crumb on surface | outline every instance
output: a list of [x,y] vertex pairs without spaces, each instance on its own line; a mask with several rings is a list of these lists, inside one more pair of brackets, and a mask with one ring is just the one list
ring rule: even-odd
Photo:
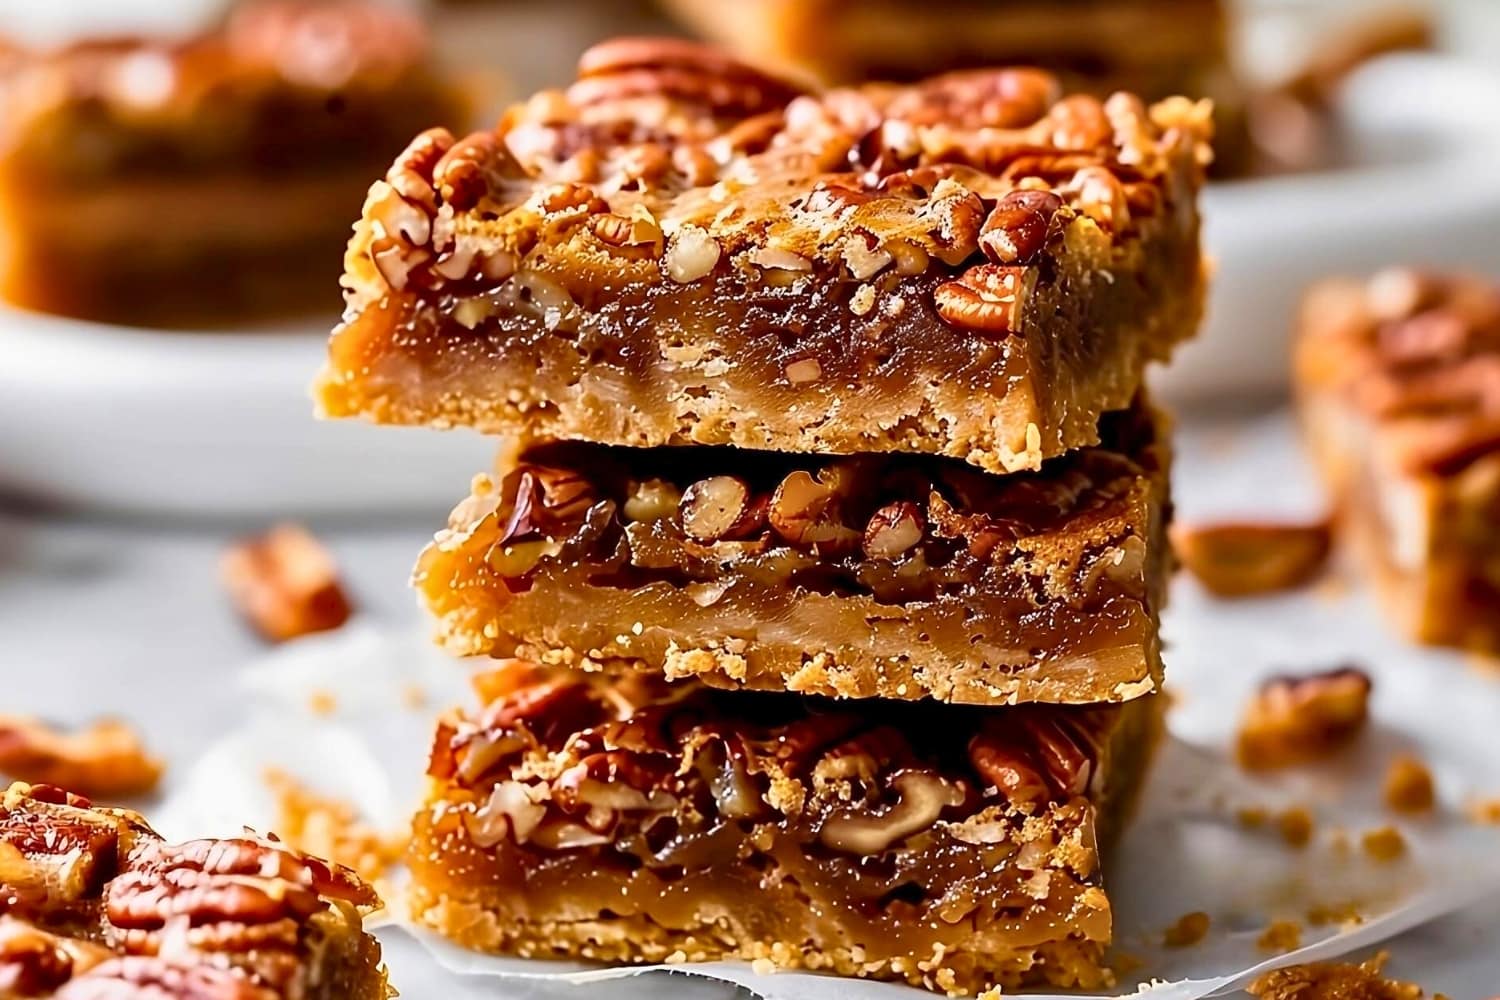
[[31,784],[54,785],[82,795],[104,798],[133,797],[154,792],[165,770],[165,763],[148,751],[142,738],[132,726],[120,719],[104,718],[67,732],[28,716],[0,715],[0,773]]
[[1433,779],[1430,771],[1421,760],[1411,754],[1404,754],[1393,759],[1386,772],[1383,787],[1383,795],[1386,805],[1393,811],[1404,814],[1414,814],[1427,812],[1433,809],[1436,797]]
[[269,642],[283,642],[313,633],[335,629],[344,625],[353,613],[353,606],[342,584],[336,563],[323,544],[302,525],[283,522],[262,535],[237,541],[225,551],[220,564],[221,580],[236,610]]
[[1470,801],[1466,811],[1470,819],[1475,823],[1486,825],[1500,825],[1500,797],[1493,798],[1478,798]]
[[1270,817],[1268,810],[1259,806],[1243,807],[1237,810],[1235,814],[1236,822],[1245,829],[1258,829],[1265,826]]
[[1356,926],[1365,922],[1357,902],[1347,901],[1342,903],[1318,904],[1310,908],[1306,915],[1307,921],[1311,926],[1320,927],[1336,924],[1342,926]]
[[1400,831],[1390,825],[1365,832],[1360,839],[1364,852],[1378,862],[1390,862],[1398,859],[1406,853],[1406,842]]
[[408,834],[404,831],[383,833],[375,829],[362,818],[354,805],[344,800],[324,796],[310,789],[291,774],[276,768],[267,768],[263,778],[275,801],[277,814],[273,832],[294,849],[347,866],[373,885],[381,880],[403,859]]
[[428,695],[425,689],[415,682],[405,684],[401,691],[401,700],[404,707],[414,710],[424,708],[428,703]]
[[1181,948],[1196,945],[1206,936],[1211,926],[1211,918],[1205,911],[1195,911],[1183,915],[1164,932],[1164,944],[1171,948]]
[[337,697],[333,692],[323,689],[319,689],[310,693],[307,700],[307,709],[315,715],[327,717],[337,712],[338,704]]
[[1286,844],[1295,848],[1305,847],[1311,841],[1314,830],[1314,820],[1308,808],[1298,806],[1286,810],[1278,815],[1277,820],[1278,831]]
[[1257,946],[1262,950],[1286,953],[1295,950],[1301,946],[1302,926],[1300,922],[1293,920],[1277,920],[1269,924],[1258,939]]
[[1247,991],[1262,1000],[1421,1000],[1425,995],[1424,990],[1415,984],[1386,978],[1381,973],[1389,954],[1382,951],[1361,963],[1331,962],[1310,963],[1273,970],[1259,977],[1247,987]]

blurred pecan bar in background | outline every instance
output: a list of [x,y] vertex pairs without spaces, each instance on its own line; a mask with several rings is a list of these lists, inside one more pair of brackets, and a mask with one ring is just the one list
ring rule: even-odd
[[397,423],[463,425],[525,439],[584,439],[616,445],[726,444],[791,452],[908,451],[954,456],[994,472],[1037,468],[1044,459],[1097,441],[1100,413],[1129,405],[1147,365],[1194,332],[1204,297],[1196,204],[1210,129],[1207,106],[1178,98],[1149,107],[1130,95],[1064,97],[1053,77],[1035,70],[992,70],[941,77],[908,87],[875,86],[808,95],[706,48],[674,40],[609,42],[584,54],[577,83],[512,108],[496,130],[457,140],[441,129],[422,134],[372,188],[347,256],[348,310],[317,392],[323,413]]
[[638,676],[615,680],[509,662],[476,684],[489,703],[473,716],[447,718],[437,733],[430,766],[431,800],[418,816],[411,855],[415,917],[470,947],[534,957],[579,956],[608,961],[738,958],[912,983],[955,993],[1040,982],[1093,989],[1111,981],[1100,960],[1111,935],[1111,905],[1100,884],[1100,853],[1124,819],[1158,733],[1161,698],[1142,698],[1123,706],[981,708],[872,701],[841,703],[791,695],[719,692],[692,681],[674,685]]
[[1418,640],[1500,654],[1500,286],[1487,279],[1389,270],[1363,283],[1336,280],[1313,289],[1304,306],[1296,362],[1296,382],[1307,438],[1351,532],[1358,538],[1394,612]]
[[1221,0],[995,0],[735,0],[666,0],[665,5],[698,34],[728,46],[751,63],[798,78],[810,77],[826,84],[851,84],[874,80],[913,80],[951,70],[1007,65],[1036,66],[1058,74],[1068,88],[1105,97],[1120,89],[1153,101],[1179,94],[1213,98],[1220,136],[1216,145],[1216,172],[1241,173],[1250,152],[1245,116],[1246,94],[1232,68],[1228,10]]
[[16,48],[0,59],[0,295],[21,306],[89,318],[152,323],[222,323],[241,317],[338,306],[328,287],[370,177],[381,170],[415,132],[436,122],[459,123],[462,102],[431,66],[423,27],[411,16],[378,5],[336,0],[328,3],[254,2],[238,9],[220,29],[194,38],[92,39],[54,50]]
[[135,812],[92,807],[86,800],[51,786],[17,784],[0,796],[0,996],[100,1000],[104,998],[192,998],[196,1000],[384,1000],[388,996],[378,943],[362,929],[363,914],[380,905],[373,891],[350,872],[264,839],[203,840],[168,846]]
[[903,455],[799,456],[721,448],[630,450],[574,443],[538,447],[522,456],[498,483],[485,476],[420,559],[415,580],[451,647],[465,653],[526,656],[589,669],[631,667],[733,687],[855,697],[922,698],[973,703],[1124,701],[1154,690],[1161,676],[1157,625],[1169,560],[1165,530],[1169,464],[1164,419],[1143,404],[1105,417],[1103,444],[1051,460],[1040,472],[994,477],[955,460]]

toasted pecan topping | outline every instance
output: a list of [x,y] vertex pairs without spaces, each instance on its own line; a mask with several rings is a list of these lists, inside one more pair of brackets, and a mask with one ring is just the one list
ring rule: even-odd
[[1247,708],[1238,733],[1237,754],[1242,767],[1255,770],[1271,769],[1320,760],[1353,740],[1365,727],[1372,683],[1366,674],[1349,666],[1319,674],[1279,677],[1267,681]]
[[1422,1000],[1425,992],[1415,984],[1388,979],[1380,974],[1389,953],[1381,952],[1359,964],[1336,962],[1312,963],[1276,969],[1262,975],[1246,988],[1249,993],[1264,1000]]
[[[506,112],[497,128],[450,145],[441,167],[424,159],[416,171],[437,194],[436,204],[390,182],[406,205],[428,216],[428,226],[401,224],[377,184],[353,251],[367,258],[369,269],[353,263],[356,300],[396,292],[484,294],[495,286],[478,280],[486,262],[573,253],[602,267],[634,262],[624,280],[687,283],[707,279],[721,259],[798,259],[796,268],[761,263],[767,283],[785,282],[788,272],[821,274],[843,260],[848,237],[864,241],[850,269],[868,277],[900,255],[962,271],[984,250],[1000,264],[1033,264],[1076,215],[1110,238],[1127,239],[1139,222],[1197,183],[1208,132],[1207,116],[1191,102],[1157,105],[1061,96],[1055,78],[1030,68],[956,73],[908,87],[877,85],[809,94],[704,45],[672,39],[619,39],[585,52],[570,88],[542,93]],[[452,258],[448,247],[420,237],[438,234],[473,246]],[[657,233],[635,223],[640,210],[653,220]],[[1157,190],[1172,173],[1188,183]],[[452,226],[448,211],[466,219]],[[983,271],[968,284],[984,285]]]
[[1097,763],[1107,713],[1020,707],[1000,714],[958,711],[945,727],[903,721],[802,697],[718,692],[692,682],[674,686],[655,679],[621,680],[511,663],[502,667],[481,686],[499,695],[475,719],[449,719],[440,727],[428,773],[471,791],[487,804],[468,827],[480,845],[507,837],[545,847],[603,842],[619,822],[643,825],[658,814],[680,814],[685,804],[730,818],[810,823],[819,841],[833,850],[873,854],[942,820],[963,820],[996,803],[1029,814],[1085,793]]

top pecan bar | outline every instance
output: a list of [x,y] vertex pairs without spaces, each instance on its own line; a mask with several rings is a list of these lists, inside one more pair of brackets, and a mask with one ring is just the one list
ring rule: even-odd
[[388,994],[378,943],[362,929],[363,914],[379,905],[378,897],[353,872],[297,852],[274,840],[247,837],[168,845],[134,812],[93,807],[87,800],[52,786],[15,784],[0,794],[0,997],[52,997],[79,1000],[385,1000]]
[[798,452],[912,451],[957,456],[993,472],[1038,468],[1043,459],[1096,441],[1099,414],[1128,405],[1148,363],[1194,332],[1204,294],[1195,199],[1208,155],[1209,106],[1177,98],[1148,107],[1132,95],[1063,97],[1050,74],[1024,68],[954,73],[909,86],[873,85],[810,95],[694,43],[638,39],[609,42],[584,54],[577,83],[510,109],[496,129],[457,140],[441,129],[421,134],[371,191],[346,257],[347,310],[316,392],[323,413],[392,422],[467,425],[524,439],[567,438],[626,445],[717,443]]

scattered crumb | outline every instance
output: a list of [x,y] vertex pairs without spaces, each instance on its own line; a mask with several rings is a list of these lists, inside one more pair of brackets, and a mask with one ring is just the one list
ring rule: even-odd
[[280,524],[263,535],[238,541],[224,552],[220,567],[221,579],[237,611],[269,641],[282,642],[308,634],[339,628],[352,616],[352,606],[339,579],[338,570],[330,554],[314,536],[299,524]]
[[343,865],[353,870],[369,883],[376,884],[403,858],[409,834],[405,831],[381,833],[364,821],[352,804],[343,800],[321,796],[284,771],[270,767],[264,774],[264,779],[276,802],[277,818],[273,830],[281,839],[296,849]]
[[1295,950],[1301,946],[1302,932],[1302,925],[1294,920],[1279,920],[1271,923],[1260,936],[1257,942],[1259,948],[1263,950],[1283,953]]
[[1314,830],[1314,822],[1311,813],[1305,807],[1293,807],[1279,814],[1277,818],[1278,830],[1285,843],[1292,847],[1299,848],[1305,847],[1311,841]]
[[1379,862],[1390,862],[1402,857],[1406,851],[1405,839],[1398,830],[1390,825],[1365,832],[1361,839],[1361,845],[1366,853]]
[[1138,956],[1124,952],[1112,952],[1108,959],[1108,966],[1115,975],[1122,978],[1130,975],[1144,966],[1144,961]]
[[1434,807],[1435,799],[1434,782],[1430,771],[1421,760],[1411,755],[1400,755],[1392,761],[1386,773],[1383,789],[1384,800],[1389,808],[1397,813],[1412,814],[1428,812]]
[[1211,925],[1211,918],[1206,912],[1196,911],[1182,915],[1164,934],[1164,943],[1167,947],[1176,948],[1188,947],[1198,944],[1207,934]]
[[1258,829],[1264,826],[1269,819],[1269,812],[1263,807],[1256,806],[1238,809],[1235,815],[1236,820],[1241,827],[1248,829]]
[[164,763],[147,751],[140,736],[124,721],[105,718],[71,732],[63,732],[30,717],[0,715],[0,773],[34,784],[50,784],[86,796],[114,799],[146,795],[157,787],[165,768]]
[[1500,825],[1500,798],[1488,798],[1471,800],[1466,811],[1472,822],[1485,825]]
[[1266,681],[1247,707],[1239,729],[1236,750],[1240,765],[1248,770],[1268,770],[1321,760],[1354,740],[1363,730],[1368,717],[1368,702],[1372,684],[1366,673],[1348,666],[1319,674],[1276,677]]
[[337,711],[338,703],[336,695],[329,691],[320,689],[310,693],[307,703],[307,707],[313,714],[321,716],[330,716]]
[[415,683],[408,683],[402,688],[401,695],[402,704],[409,709],[416,710],[426,707],[428,703],[428,695],[424,688]]
[[1319,904],[1310,908],[1306,914],[1307,922],[1313,926],[1320,927],[1337,924],[1343,926],[1354,926],[1364,923],[1363,915],[1359,911],[1358,904],[1353,902],[1330,904]]
[[1389,954],[1381,952],[1362,963],[1324,962],[1291,966],[1266,973],[1249,985],[1246,991],[1264,1000],[1419,1000],[1426,995],[1422,988],[1414,984],[1385,978],[1380,974]]

